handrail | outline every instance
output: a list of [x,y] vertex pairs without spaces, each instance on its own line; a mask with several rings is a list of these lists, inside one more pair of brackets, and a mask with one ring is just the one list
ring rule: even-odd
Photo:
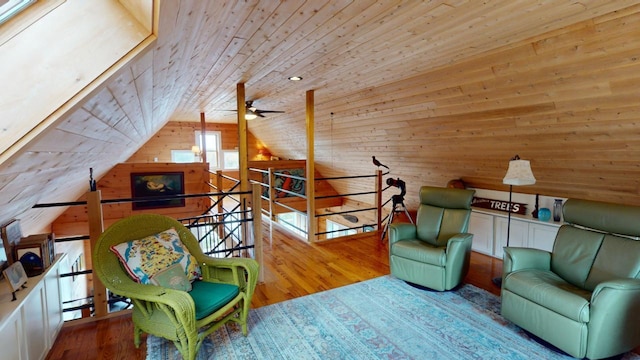
[[316,196],[315,198],[316,200],[319,199],[331,198],[349,196],[368,195],[378,193],[375,191],[371,191],[367,192],[351,193],[334,195]]
[[[364,178],[375,178],[379,175],[376,174],[372,174],[374,175],[356,175],[350,176],[330,177],[316,178],[313,180],[317,181],[324,180],[338,180],[345,179]],[[382,173],[382,177],[383,176],[389,173],[390,172]]]
[[350,213],[361,212],[374,210],[378,209],[375,207],[370,207],[372,208],[368,208],[352,210],[338,212],[334,212],[322,214],[316,214],[316,217],[321,217],[335,215],[349,214]]
[[[287,203],[279,201],[280,198],[275,197],[275,193],[284,194],[288,197],[295,197],[301,199],[317,201],[325,199],[342,198],[346,196],[353,196],[374,195],[374,199],[375,207],[370,207],[324,214],[314,214],[313,218],[317,219],[333,215],[372,211],[376,212],[377,224],[367,224],[342,229],[359,229],[368,226],[372,226],[380,231],[382,222],[381,211],[383,207],[381,199],[381,193],[391,187],[382,188],[382,177],[390,173],[389,171],[383,172],[379,170],[374,174],[314,178],[313,181],[326,181],[365,178],[377,178],[377,184],[374,190],[351,193],[313,196],[313,194],[301,194],[272,184],[276,176],[280,179],[294,179],[302,181],[309,181],[306,177],[289,174],[284,172],[283,170],[292,168],[283,166],[275,169],[270,167],[266,169],[262,168],[250,167],[248,170],[262,175],[257,180],[255,177],[249,182],[260,185],[263,189],[268,189],[268,191],[263,190],[260,195],[261,200],[268,202],[267,208],[262,210],[265,215],[268,215],[271,221],[280,221],[286,223],[283,219],[276,219],[274,209],[278,206],[291,212],[299,214],[308,215],[306,211],[301,211]],[[294,229],[305,232],[307,231],[292,224],[288,224]],[[331,232],[320,232],[314,235],[321,235]],[[268,178],[268,183],[264,181]]]
[[[163,197],[142,197],[128,198],[108,199],[104,199],[99,202],[102,204],[109,204],[125,202],[137,202],[160,201],[188,198],[212,196],[244,195],[251,194],[251,191],[238,192],[225,192],[209,193],[187,194],[179,194]],[[68,202],[52,203],[36,204],[31,208],[42,208],[66,206],[87,205],[87,201],[77,201],[75,202]]]
[[274,175],[278,175],[278,176],[290,178],[305,181],[307,181],[307,179],[306,177],[302,177],[295,175],[287,174],[278,172],[274,172]]
[[331,233],[340,232],[346,230],[354,230],[363,229],[368,226],[374,227],[376,225],[374,224],[363,224],[358,226],[352,227],[348,227],[338,230],[327,231],[321,232],[317,232],[316,235],[322,235]]
[[293,196],[305,199],[307,199],[307,196],[281,188],[277,187],[273,187],[274,189],[285,193],[290,194]]

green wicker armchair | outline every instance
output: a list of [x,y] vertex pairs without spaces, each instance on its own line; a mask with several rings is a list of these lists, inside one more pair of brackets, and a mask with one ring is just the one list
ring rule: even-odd
[[[196,239],[189,230],[177,221],[168,217],[154,214],[141,214],[122,219],[110,226],[100,237],[93,251],[93,271],[111,292],[131,299],[134,305],[132,316],[134,325],[134,341],[137,348],[140,344],[140,336],[142,332],[171,340],[185,359],[195,359],[198,350],[204,338],[229,321],[240,324],[243,334],[247,336],[247,318],[251,300],[257,282],[258,272],[258,264],[255,260],[246,258],[214,258],[204,255]],[[183,244],[196,259],[202,271],[202,279],[194,282],[193,290],[189,292],[147,284],[140,284],[131,278],[120,263],[118,257],[110,250],[111,246],[157,234],[173,227],[176,230]],[[234,287],[233,298],[229,301],[229,294],[219,294],[214,286],[229,287]],[[196,288],[203,289],[213,286],[214,290],[198,296]],[[206,305],[199,305],[204,301]]]

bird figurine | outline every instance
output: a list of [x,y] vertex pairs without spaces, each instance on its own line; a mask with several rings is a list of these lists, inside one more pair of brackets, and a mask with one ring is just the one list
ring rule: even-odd
[[381,167],[381,166],[387,169],[389,169],[389,167],[383,164],[374,157],[376,156],[372,156],[373,164],[377,166],[377,167]]

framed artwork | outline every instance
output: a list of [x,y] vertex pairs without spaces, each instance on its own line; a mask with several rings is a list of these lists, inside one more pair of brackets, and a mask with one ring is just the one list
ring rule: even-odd
[[[4,269],[8,265],[13,264],[16,260],[13,256],[14,252],[14,248],[20,241],[22,237],[22,233],[19,220],[14,219],[0,227],[0,237],[2,238],[2,242],[0,252],[0,270]],[[3,261],[5,262],[3,265]]]
[[2,271],[5,277],[13,294],[13,300],[16,300],[15,292],[21,288],[24,288],[27,281],[27,275],[25,272],[21,262],[17,261],[4,270]]
[[163,172],[159,173],[131,173],[131,180],[132,197],[135,199],[145,199],[145,201],[137,201],[132,203],[132,210],[138,210],[158,208],[179,207],[185,206],[185,202],[184,198],[171,198],[172,196],[184,194],[184,172]]
[[[301,195],[305,195],[305,181],[300,179],[283,176],[275,174],[274,179],[276,183],[271,185],[278,189],[283,189],[288,191],[297,193]],[[305,169],[300,168],[298,169],[279,169],[274,172],[299,177],[306,177]],[[297,196],[280,190],[276,190],[276,198],[291,197]],[[263,183],[269,183],[269,175],[265,173],[262,178]],[[269,188],[264,188],[263,193],[263,197],[269,197]]]

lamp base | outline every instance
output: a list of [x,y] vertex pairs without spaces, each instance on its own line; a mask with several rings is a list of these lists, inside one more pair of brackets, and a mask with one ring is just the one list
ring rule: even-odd
[[502,286],[502,277],[497,277],[492,279],[493,284],[497,286],[499,288],[503,287]]

